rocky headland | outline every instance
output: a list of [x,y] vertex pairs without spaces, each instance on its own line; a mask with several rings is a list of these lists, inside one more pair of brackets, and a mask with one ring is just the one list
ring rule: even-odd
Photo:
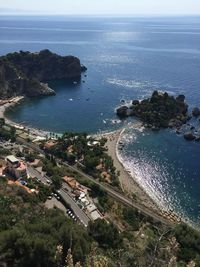
[[52,95],[56,92],[47,85],[44,81],[51,80],[62,79],[66,79],[80,77],[82,72],[86,70],[86,67],[81,65],[79,59],[73,56],[61,56],[54,53],[48,50],[43,50],[37,53],[25,52],[22,51],[8,54],[0,57],[0,99],[5,99],[16,96],[23,95],[29,97],[33,97],[43,95]]
[[150,98],[145,99],[141,101],[137,100],[132,100],[130,105],[123,105],[116,109],[117,115],[121,118],[125,118],[130,116],[134,116],[140,119],[143,123],[146,128],[150,128],[153,130],[158,130],[161,128],[176,128],[177,135],[181,133],[181,127],[187,124],[189,127],[189,131],[183,132],[184,138],[187,140],[191,140],[200,141],[200,137],[198,134],[194,134],[195,130],[196,130],[194,126],[191,126],[188,122],[192,117],[196,118],[200,116],[200,109],[196,107],[193,110],[191,116],[188,112],[188,106],[185,100],[185,95],[178,95],[177,97],[171,96],[166,92],[165,93],[154,91]]

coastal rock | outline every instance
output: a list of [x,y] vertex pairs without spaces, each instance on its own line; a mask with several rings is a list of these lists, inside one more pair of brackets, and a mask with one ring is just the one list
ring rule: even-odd
[[134,105],[139,105],[140,101],[139,103],[139,100],[133,100],[132,103],[132,105],[136,106]]
[[[87,71],[87,67],[83,65],[81,65],[81,71],[83,72]],[[84,77],[87,77],[87,75],[84,75]]]
[[191,132],[188,132],[184,134],[184,138],[189,141],[192,141],[196,139],[195,135]]
[[132,105],[130,107],[124,106],[118,109],[117,110],[117,115],[122,117],[125,116],[135,116],[141,119],[144,124],[152,125],[152,128],[155,129],[171,127],[179,127],[187,122],[188,115],[187,117],[188,106],[185,102],[185,95],[180,95],[176,97],[170,96],[167,92],[163,93],[163,92],[154,91],[150,98],[145,99],[141,101],[135,100],[132,101]]
[[173,119],[169,121],[168,126],[170,128],[174,128],[175,126],[175,120]]
[[196,143],[197,142],[200,142],[200,136],[199,136],[195,138]]
[[118,108],[117,108],[116,112],[119,117],[127,117],[128,116],[128,112],[129,108],[126,106],[122,106]]
[[196,117],[200,116],[200,109],[197,107],[195,107],[192,111],[193,116]]
[[0,57],[0,98],[3,99],[19,95],[24,95],[29,97],[43,95],[51,95],[56,93],[46,84],[42,83],[43,81],[50,80],[61,79],[76,78],[81,76],[81,72],[87,70],[87,68],[80,64],[80,60],[78,58],[71,56],[60,56],[46,49],[41,51],[38,53],[25,52],[21,51],[18,53],[11,53]]
[[183,95],[179,95],[176,97],[176,101],[179,102],[184,102],[185,100],[185,96]]
[[26,90],[28,88],[27,92],[25,89],[24,93],[26,96],[31,97],[35,97],[40,95],[45,96],[50,95],[54,95],[56,94],[54,90],[49,87],[48,84],[44,83],[41,83],[36,80],[34,81],[27,82],[29,83],[27,87],[26,86]]

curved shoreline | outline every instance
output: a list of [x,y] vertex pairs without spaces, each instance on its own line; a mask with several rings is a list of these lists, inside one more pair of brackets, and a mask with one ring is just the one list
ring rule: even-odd
[[[109,151],[108,149],[108,155],[110,151],[111,152],[111,156],[114,162],[114,165],[118,165],[116,169],[120,169],[120,171],[122,179],[120,181],[122,189],[128,193],[132,198],[134,193],[136,197],[139,197],[139,200],[143,202],[144,205],[154,209],[155,210],[153,211],[158,210],[158,206],[156,204],[150,197],[140,186],[135,180],[127,171],[120,158],[118,154],[118,147],[120,140],[121,137],[125,129],[126,128],[122,128],[122,129],[115,130],[110,132],[107,132],[97,133],[91,136],[98,137],[106,137],[109,141],[110,136],[115,136],[115,139],[113,139],[114,143],[112,143],[112,147]],[[31,134],[35,136],[44,137],[49,134],[49,132],[27,126],[24,126],[23,124],[12,121],[6,117],[5,113],[7,109],[15,105],[20,103],[21,101],[25,99],[25,97],[23,96],[19,96],[14,98],[5,100],[6,103],[0,106],[0,117],[3,117],[7,123],[19,129],[27,130],[28,131],[29,130]]]
[[[161,205],[153,198],[151,196],[143,187],[137,180],[132,172],[129,173],[129,171],[125,165],[123,160],[119,153],[119,149],[118,149],[121,138],[126,128],[123,128],[118,135],[117,138],[115,150],[116,158],[121,165],[123,169],[126,173],[129,178],[133,181],[133,186],[134,186],[143,194],[139,194],[139,200],[143,205],[148,207],[158,214],[175,222],[176,222],[180,223],[181,221],[185,223],[191,227],[199,231],[200,230],[199,226],[192,222],[190,219],[179,214],[175,210],[171,209],[170,209],[168,205],[165,206]],[[134,126],[135,128],[139,128],[142,124]],[[128,189],[131,191],[129,187]]]
[[[129,170],[125,165],[122,157],[119,153],[119,146],[122,139],[122,136],[126,129],[124,128],[120,133],[117,141],[116,148],[116,156],[118,160],[124,169],[127,173],[131,180],[132,178],[139,188],[140,188],[144,194],[148,196],[148,197],[151,201],[153,205],[155,205],[156,208],[160,210],[163,208],[152,198],[139,183],[135,178],[135,176],[130,170],[130,174],[129,171]],[[142,124],[138,124],[140,125],[136,125],[135,128],[138,128],[142,126]]]
[[[155,213],[160,214],[158,215],[165,217],[169,217],[163,215],[162,209],[156,202],[144,189],[137,181],[131,173],[129,173],[127,169],[124,165],[123,161],[120,156],[118,149],[121,138],[126,128],[124,126],[123,128],[109,132],[104,132],[100,133],[92,134],[92,136],[97,137],[106,137],[107,139],[108,154],[112,157],[115,168],[121,172],[119,178],[122,190],[130,197],[134,200],[151,209]],[[19,129],[21,128],[25,131],[30,131],[30,134],[35,137],[40,137],[44,138],[51,133],[40,129],[34,128],[18,123],[12,121],[6,117],[5,113],[8,108],[20,103],[26,97],[20,96],[14,98],[6,100],[4,104],[0,106],[0,117],[3,117],[7,123]],[[142,126],[142,124],[136,122],[131,125],[137,128]]]
[[1,105],[0,103],[0,117],[5,119],[5,122],[13,126],[17,129],[25,130],[26,131],[30,131],[32,135],[40,137],[45,137],[50,134],[50,132],[40,129],[34,128],[30,126],[23,125],[22,123],[17,123],[7,118],[5,112],[11,107],[13,107],[18,104],[22,101],[26,99],[25,98],[24,96],[18,96],[16,97],[12,97],[14,98],[4,100],[0,100],[1,101],[6,102]]
[[[124,128],[122,129],[121,129],[106,135],[108,141],[107,142],[108,154],[112,157],[114,165],[117,171],[120,171],[120,175],[119,178],[121,186],[122,189],[133,199],[140,202],[145,206],[160,214],[161,211],[159,206],[157,204],[145,191],[139,184],[136,180],[128,171],[124,165],[119,155],[118,148],[121,137],[125,130],[125,128]],[[142,125],[141,124],[141,123],[137,124],[132,124],[137,127]]]

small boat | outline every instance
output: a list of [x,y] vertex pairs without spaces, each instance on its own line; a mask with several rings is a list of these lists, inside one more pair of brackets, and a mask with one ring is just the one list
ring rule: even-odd
[[70,97],[69,101],[73,101],[72,97],[71,99]]
[[78,84],[78,82],[77,81],[73,81],[73,84]]
[[103,122],[105,125],[107,123],[104,119]]

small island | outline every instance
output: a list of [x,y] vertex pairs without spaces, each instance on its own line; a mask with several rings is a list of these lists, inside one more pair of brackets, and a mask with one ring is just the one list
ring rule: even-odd
[[77,78],[81,76],[81,73],[87,69],[86,67],[80,64],[80,60],[76,57],[72,56],[61,56],[51,52],[47,49],[34,53],[26,51],[27,52],[22,51],[8,54],[0,57],[0,99],[7,99],[13,97],[19,96],[34,97],[44,95],[54,95],[55,91],[49,87],[45,81],[51,80],[62,79],[66,79]]
[[135,116],[142,120],[145,126],[149,128],[156,129],[171,127],[177,127],[175,128],[181,127],[181,125],[186,123],[190,118],[188,114],[188,106],[185,102],[185,95],[180,95],[175,98],[174,96],[170,96],[167,92],[163,93],[162,92],[154,91],[151,97],[141,101],[137,100],[133,100],[130,106],[126,105],[120,107],[116,110],[118,117],[124,118],[130,116]]

